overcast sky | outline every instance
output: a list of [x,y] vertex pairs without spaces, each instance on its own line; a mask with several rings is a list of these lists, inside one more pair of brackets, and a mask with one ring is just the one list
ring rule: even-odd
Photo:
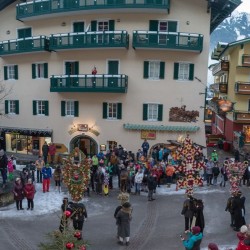
[[240,12],[245,12],[250,13],[250,0],[242,0],[242,2],[236,10]]

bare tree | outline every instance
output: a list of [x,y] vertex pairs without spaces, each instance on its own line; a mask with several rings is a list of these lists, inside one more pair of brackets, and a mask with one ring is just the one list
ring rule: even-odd
[[[9,96],[12,92],[12,87],[7,88],[6,85],[1,82],[0,83],[0,104],[2,104],[5,100],[7,96]],[[5,114],[4,110],[0,109],[0,116],[5,116]]]

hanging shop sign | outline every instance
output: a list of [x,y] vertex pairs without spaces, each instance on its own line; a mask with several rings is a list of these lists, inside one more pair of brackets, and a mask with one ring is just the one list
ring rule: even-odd
[[88,129],[88,124],[78,124],[77,126],[77,130],[82,132],[86,132],[90,129]]
[[220,100],[218,101],[219,111],[224,112],[229,112],[233,111],[234,107],[234,103],[228,100]]
[[156,139],[156,131],[150,130],[142,130],[141,133],[141,139],[145,139],[154,140]]

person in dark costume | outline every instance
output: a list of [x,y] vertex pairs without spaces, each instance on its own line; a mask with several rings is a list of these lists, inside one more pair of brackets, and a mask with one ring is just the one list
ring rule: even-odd
[[[73,203],[71,206],[72,211],[72,215],[71,218],[73,221],[73,228],[76,230],[80,231],[81,235],[82,233],[83,224],[87,219],[87,211],[85,205],[82,203]],[[82,236],[78,238],[79,240],[82,239]]]
[[200,199],[196,199],[194,203],[195,204],[194,207],[194,215],[196,219],[195,226],[199,226],[201,230],[202,234],[205,227],[205,223],[203,211],[204,207],[203,201]]
[[230,214],[231,223],[230,224],[231,227],[234,227],[234,218],[233,214],[232,205],[234,197],[234,196],[233,192],[229,198],[228,197],[227,204],[225,210],[226,212],[227,210]]
[[194,198],[190,195],[188,195],[186,200],[185,200],[183,204],[183,208],[181,214],[184,215],[185,221],[185,232],[191,230],[191,226],[194,214]]
[[241,226],[244,225],[244,218],[242,214],[242,207],[243,201],[238,194],[239,193],[234,193],[234,199],[232,201],[232,211],[234,223],[234,228],[232,228],[236,231],[239,231]]
[[118,244],[123,245],[124,243],[124,238],[127,246],[131,243],[129,242],[130,238],[130,222],[132,218],[132,208],[130,203],[129,202],[125,202],[122,206],[122,207],[117,214],[116,217],[118,227],[118,231],[119,239]]
[[62,214],[60,224],[59,229],[61,233],[64,231],[68,224],[68,219],[64,213],[65,211],[69,211],[72,212],[70,208],[70,204],[71,206],[72,202],[69,203],[68,199],[66,196],[63,200],[61,207]]

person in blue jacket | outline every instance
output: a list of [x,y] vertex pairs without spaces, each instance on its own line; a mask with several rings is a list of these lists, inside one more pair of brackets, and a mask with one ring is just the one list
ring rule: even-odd
[[50,166],[48,165],[50,164],[46,164],[42,169],[43,183],[43,192],[46,193],[44,192],[49,192],[50,182],[50,180],[52,176],[52,171]]
[[183,244],[186,249],[187,250],[200,250],[200,246],[203,236],[203,234],[201,232],[201,228],[198,226],[194,226],[196,227],[192,227],[191,232],[188,232],[188,239],[186,240],[182,237],[181,239]]

